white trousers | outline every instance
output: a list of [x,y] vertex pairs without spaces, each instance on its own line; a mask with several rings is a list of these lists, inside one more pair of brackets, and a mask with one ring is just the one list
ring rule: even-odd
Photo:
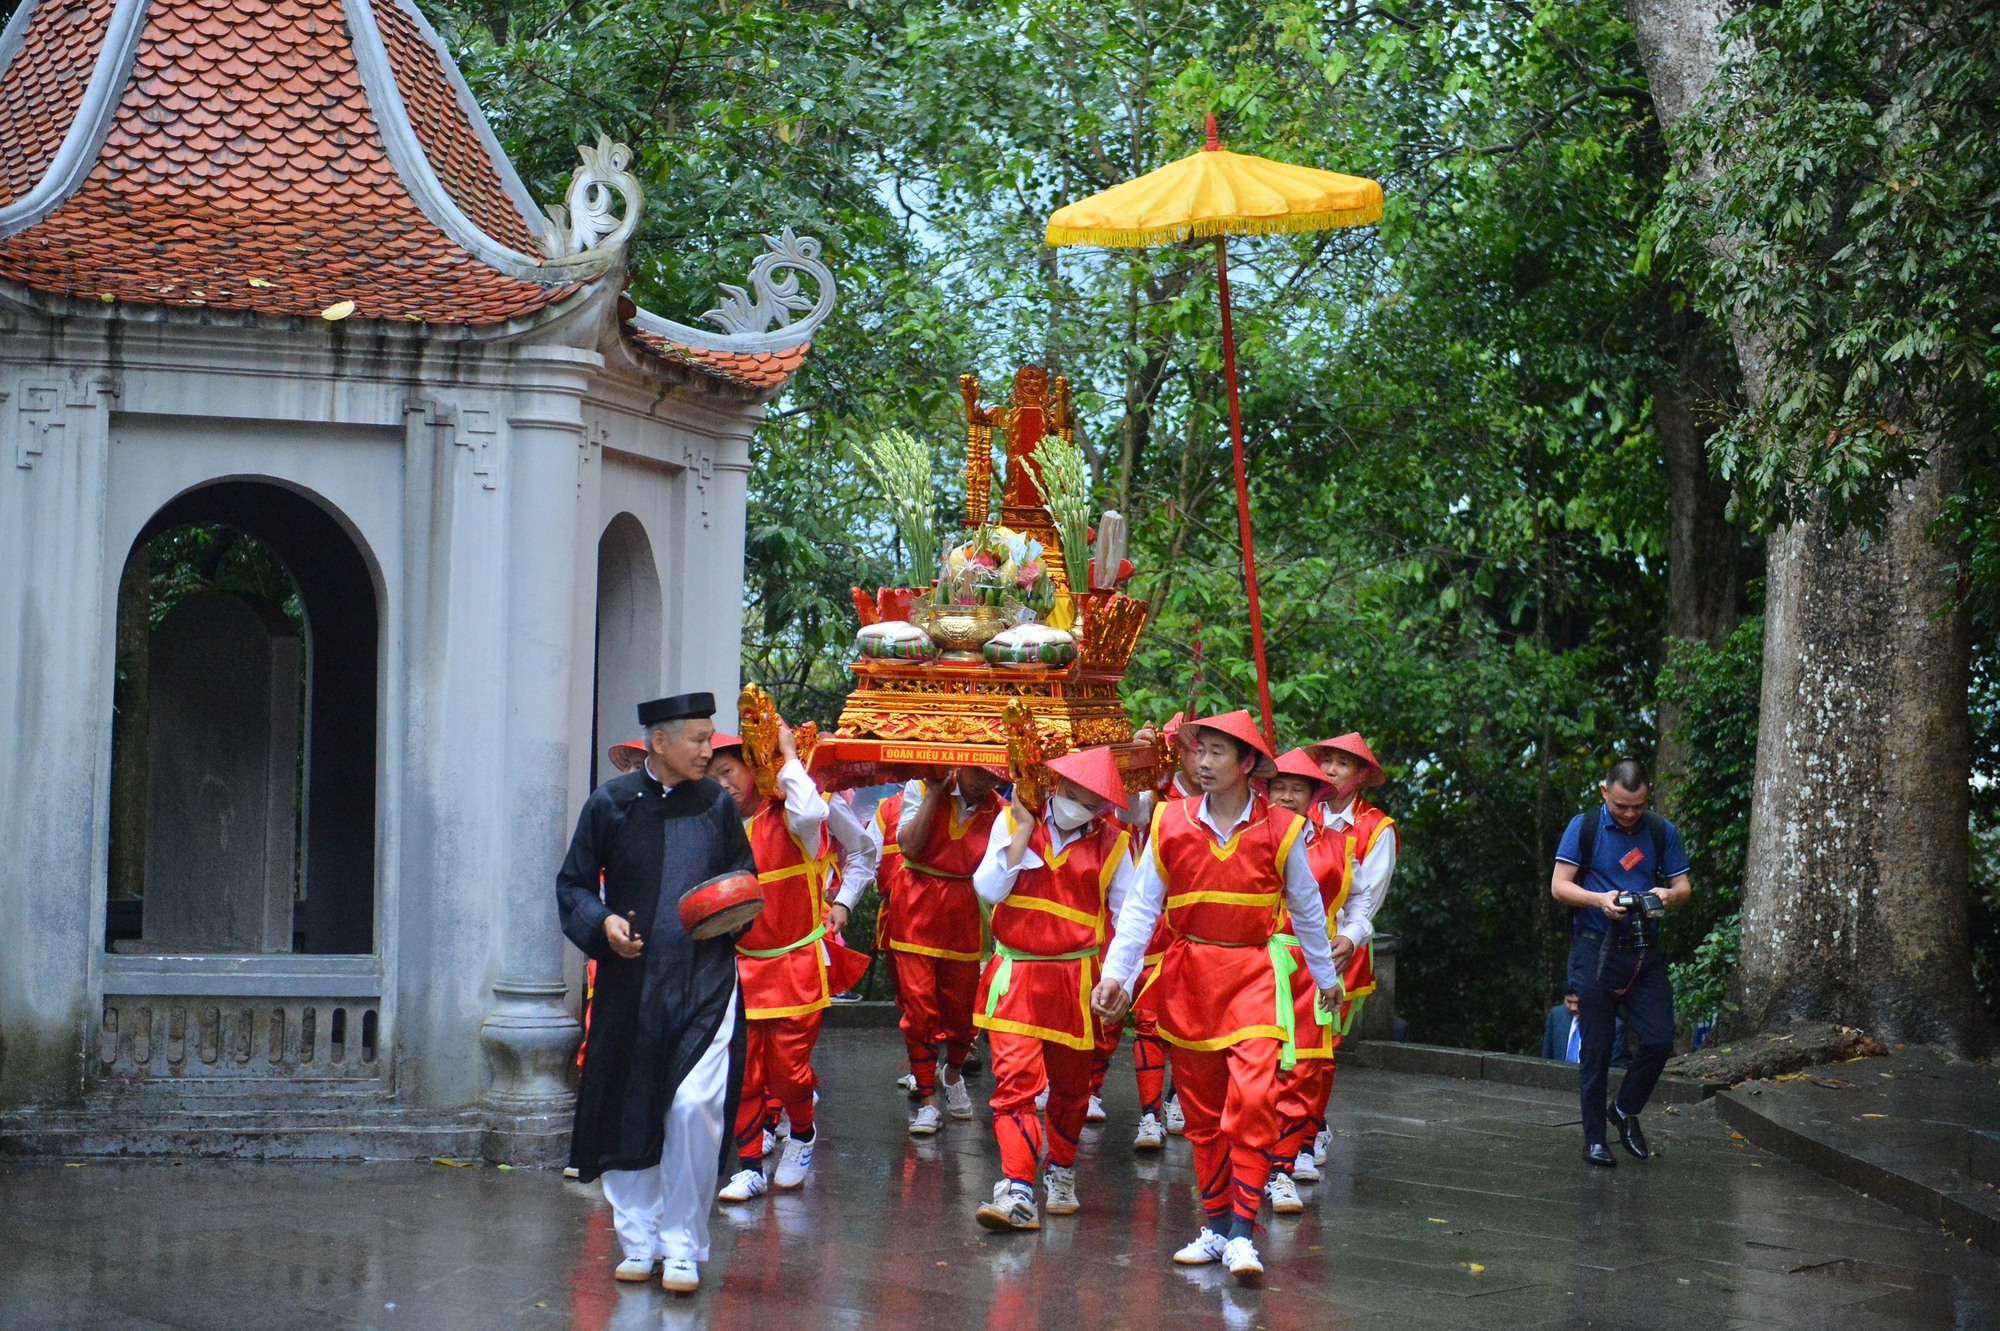
[[675,1259],[709,1260],[708,1218],[717,1190],[729,1072],[729,1048],[736,1022],[734,993],[712,1042],[680,1086],[666,1115],[662,1160],[656,1167],[632,1171],[606,1170],[601,1176],[603,1192],[613,1210],[615,1226],[626,1258],[642,1260]]

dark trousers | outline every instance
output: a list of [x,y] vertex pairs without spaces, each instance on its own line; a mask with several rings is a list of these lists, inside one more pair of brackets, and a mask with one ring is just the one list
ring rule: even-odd
[[1633,953],[1616,953],[1600,978],[1601,932],[1581,931],[1574,938],[1568,965],[1568,981],[1577,990],[1580,1045],[1579,1088],[1585,1144],[1600,1144],[1606,1141],[1606,1092],[1614,1045],[1614,1035],[1620,1010],[1638,1049],[1626,1071],[1617,1106],[1621,1114],[1636,1115],[1643,1110],[1672,1051],[1675,1029],[1673,996],[1666,960],[1655,947],[1637,955],[1635,970]]

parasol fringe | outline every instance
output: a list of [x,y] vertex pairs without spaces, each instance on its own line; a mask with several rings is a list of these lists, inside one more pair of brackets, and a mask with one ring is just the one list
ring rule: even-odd
[[1046,231],[1044,242],[1052,246],[1091,245],[1106,247],[1144,247],[1171,243],[1191,238],[1202,239],[1220,234],[1239,235],[1285,234],[1373,224],[1383,216],[1383,204],[1378,201],[1361,207],[1259,218],[1239,217],[1207,219],[1149,228],[1108,230],[1063,226],[1051,222]]

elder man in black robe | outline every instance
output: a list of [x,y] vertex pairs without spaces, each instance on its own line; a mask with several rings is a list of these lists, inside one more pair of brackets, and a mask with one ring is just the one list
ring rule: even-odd
[[694,941],[682,927],[677,906],[687,890],[726,872],[756,870],[752,852],[731,797],[704,775],[711,755],[713,694],[700,693],[655,700],[637,709],[649,752],[642,765],[601,785],[586,803],[556,885],[564,934],[599,965],[573,1133],[571,1163],[584,1181],[601,1176],[624,1253],[616,1278],[644,1282],[658,1268],[664,1288],[685,1294],[699,1287],[698,1263],[709,1258],[708,1222],[743,1057],[743,1032],[733,936]]

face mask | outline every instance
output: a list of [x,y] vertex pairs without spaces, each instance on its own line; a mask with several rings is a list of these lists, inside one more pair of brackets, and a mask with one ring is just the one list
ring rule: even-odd
[[1051,819],[1061,830],[1072,831],[1092,821],[1097,816],[1095,810],[1057,792],[1051,797],[1050,812]]

